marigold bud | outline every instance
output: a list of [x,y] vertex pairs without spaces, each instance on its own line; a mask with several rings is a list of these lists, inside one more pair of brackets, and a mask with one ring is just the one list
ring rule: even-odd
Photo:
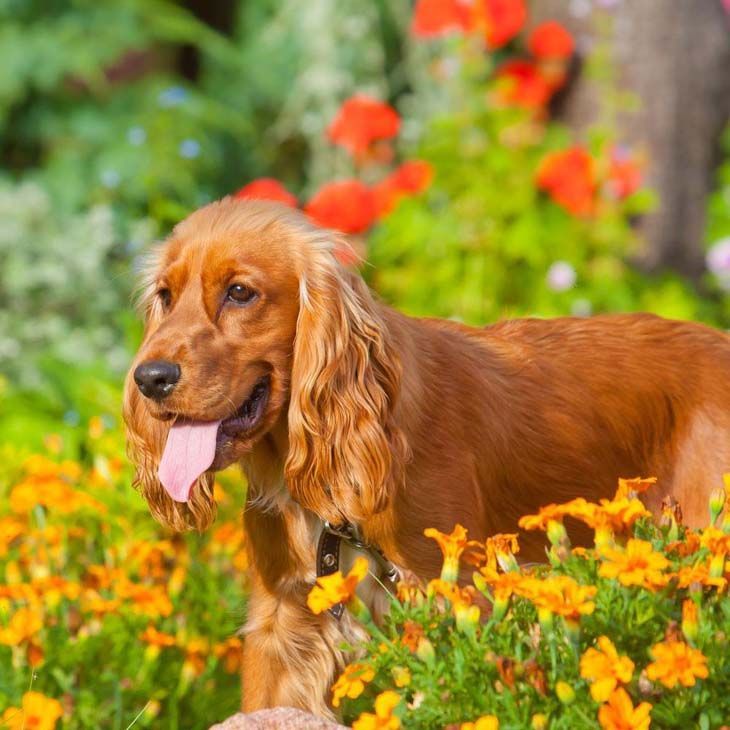
[[558,698],[562,704],[569,705],[573,703],[576,697],[575,692],[571,686],[566,682],[562,681],[558,681],[555,686],[555,691]]
[[714,525],[722,512],[725,504],[725,490],[722,488],[717,488],[710,493],[709,506],[711,522]]
[[421,660],[430,665],[435,661],[435,651],[433,645],[428,638],[423,637],[419,639],[416,654]]
[[685,599],[682,606],[682,621],[681,625],[682,631],[686,638],[691,641],[695,640],[697,636],[699,627],[698,620],[698,606],[692,599]]
[[531,726],[532,730],[546,730],[548,726],[548,716],[542,713],[534,714],[531,720]]

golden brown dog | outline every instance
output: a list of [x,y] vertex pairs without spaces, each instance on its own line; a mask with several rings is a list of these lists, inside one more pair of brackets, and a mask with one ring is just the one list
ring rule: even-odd
[[[350,619],[311,614],[304,601],[315,577],[315,548],[324,522],[353,524],[395,564],[424,578],[435,577],[441,565],[438,550],[422,533],[430,525],[449,532],[460,521],[475,539],[515,530],[518,517],[550,502],[612,495],[619,476],[658,476],[660,489],[646,501],[654,510],[665,493],[679,500],[689,523],[703,523],[708,493],[730,468],[730,342],[725,335],[703,326],[640,315],[512,321],[477,329],[446,321],[408,318],[376,301],[358,275],[343,269],[332,252],[338,244],[335,234],[315,228],[299,213],[274,204],[224,199],[194,213],[176,227],[150,269],[144,296],[147,332],[127,381],[124,410],[138,483],[155,516],[175,528],[204,527],[213,519],[212,473],[236,461],[241,464],[250,484],[245,519],[253,573],[244,658],[244,705],[247,710],[290,704],[326,714],[328,690],[342,661],[339,643],[354,631]],[[532,533],[524,536],[521,555],[530,560],[543,558],[541,542]]]

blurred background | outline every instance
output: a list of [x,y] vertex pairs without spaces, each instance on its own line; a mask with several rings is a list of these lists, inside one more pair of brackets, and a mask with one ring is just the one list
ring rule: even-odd
[[0,673],[0,726],[14,727],[35,713],[53,727],[203,727],[237,709],[240,641],[233,636],[245,610],[245,557],[238,516],[244,497],[239,478],[223,475],[217,491],[219,526],[207,536],[172,536],[155,526],[130,484],[119,417],[121,380],[142,331],[132,304],[136,270],[145,251],[189,211],[226,194],[270,198],[301,207],[318,223],[345,231],[366,261],[360,271],[384,300],[412,314],[451,317],[476,325],[519,315],[548,316],[641,310],[730,326],[730,4],[725,0],[297,0],[0,0]]

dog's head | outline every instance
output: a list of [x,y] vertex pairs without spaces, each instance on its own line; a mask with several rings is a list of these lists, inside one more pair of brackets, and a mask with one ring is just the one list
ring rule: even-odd
[[198,210],[178,225],[150,262],[142,296],[146,327],[143,342],[126,379],[124,410],[130,454],[137,467],[136,481],[157,518],[177,529],[207,526],[213,518],[212,473],[246,457],[266,433],[276,428],[286,435],[285,480],[293,499],[331,521],[360,520],[383,509],[395,480],[400,478],[407,445],[392,416],[399,389],[400,365],[376,304],[361,279],[341,268],[334,254],[335,234],[315,228],[301,214],[276,204],[225,199]]

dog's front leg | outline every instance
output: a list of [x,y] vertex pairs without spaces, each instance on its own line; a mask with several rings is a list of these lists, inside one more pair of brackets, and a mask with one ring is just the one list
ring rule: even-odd
[[286,595],[275,595],[266,588],[259,577],[255,575],[248,607],[248,618],[245,628],[243,671],[243,709],[247,712],[269,707],[284,706],[296,707],[324,717],[333,717],[329,704],[331,686],[343,665],[343,657],[339,646],[344,639],[337,621],[327,614],[316,616],[306,606],[307,585],[303,585]]

